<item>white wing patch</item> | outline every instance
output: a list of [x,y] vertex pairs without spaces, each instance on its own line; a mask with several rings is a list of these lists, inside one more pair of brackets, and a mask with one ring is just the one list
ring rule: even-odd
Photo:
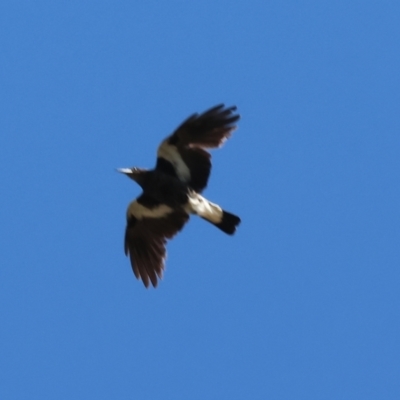
[[157,152],[157,156],[164,159],[168,161],[173,165],[176,172],[180,180],[185,182],[189,182],[191,178],[190,170],[189,169],[182,159],[176,147],[176,146],[168,144],[168,139],[166,139],[160,145]]
[[223,215],[223,211],[221,207],[216,204],[209,201],[202,196],[198,194],[193,192],[189,197],[189,201],[184,210],[189,213],[196,214],[208,220],[213,223],[221,223]]
[[127,212],[127,217],[132,216],[139,220],[145,218],[158,218],[166,216],[174,210],[172,208],[164,204],[158,206],[150,209],[146,207],[139,203],[135,200],[129,204]]

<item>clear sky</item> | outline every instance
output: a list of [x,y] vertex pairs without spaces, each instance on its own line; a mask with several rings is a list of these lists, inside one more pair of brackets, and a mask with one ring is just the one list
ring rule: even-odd
[[[0,5],[0,217],[1,221],[0,316],[0,399],[230,399],[386,399],[400,399],[400,3],[396,1],[118,1],[3,1]],[[243,218],[236,236],[227,236],[202,220],[194,218],[169,245],[166,275],[157,289],[147,289],[135,279],[123,250],[126,205],[141,192],[134,182],[115,172],[115,167],[154,167],[156,147],[189,114],[202,111],[221,102],[237,106],[241,116],[239,128],[221,150],[213,151],[213,172],[205,196]]]

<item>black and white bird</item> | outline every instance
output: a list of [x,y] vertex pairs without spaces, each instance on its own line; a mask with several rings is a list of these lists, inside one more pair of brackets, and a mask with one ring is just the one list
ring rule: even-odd
[[201,114],[193,114],[187,119],[168,137],[158,147],[156,167],[151,170],[136,168],[123,168],[118,170],[137,182],[143,190],[142,194],[128,206],[124,248],[126,255],[130,257],[132,268],[136,278],[141,279],[146,287],[151,283],[155,288],[163,273],[165,260],[167,239],[171,239],[176,233],[180,231],[189,219],[190,214],[195,214],[208,221],[226,233],[232,235],[240,221],[239,217],[222,209],[219,205],[212,203],[200,194],[206,188],[211,169],[211,154],[204,149],[220,147],[236,127],[235,123],[241,118],[236,112],[236,107],[226,108],[222,103]]

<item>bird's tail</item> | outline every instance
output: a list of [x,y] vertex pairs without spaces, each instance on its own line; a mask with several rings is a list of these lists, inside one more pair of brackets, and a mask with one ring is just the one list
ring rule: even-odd
[[235,233],[237,227],[241,221],[239,217],[222,209],[220,206],[209,201],[202,196],[196,193],[194,193],[189,197],[188,212],[199,215],[202,218],[206,220],[224,232],[231,235]]
[[[233,214],[226,211],[222,210],[222,217],[220,222],[216,223],[213,222],[209,220],[208,221],[212,223],[221,230],[226,233],[231,235],[235,233],[237,227],[241,221],[239,217]],[[206,219],[207,221],[207,218],[203,218]]]

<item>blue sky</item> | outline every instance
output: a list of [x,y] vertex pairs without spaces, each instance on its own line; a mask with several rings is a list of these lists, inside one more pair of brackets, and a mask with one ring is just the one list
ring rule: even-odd
[[[398,399],[400,395],[400,247],[400,134],[400,60],[399,3],[394,1],[200,1],[115,1],[3,1],[0,6],[0,164],[1,265],[0,272],[0,398],[10,399]],[[115,172],[114,167],[154,166],[157,145],[188,115],[222,102],[237,106],[242,117],[239,128],[221,150],[213,152],[214,166],[206,197],[243,218],[237,234],[231,238],[196,217],[169,245],[166,275],[157,290],[147,290],[134,277],[123,249],[126,205],[141,192],[133,182]]]

